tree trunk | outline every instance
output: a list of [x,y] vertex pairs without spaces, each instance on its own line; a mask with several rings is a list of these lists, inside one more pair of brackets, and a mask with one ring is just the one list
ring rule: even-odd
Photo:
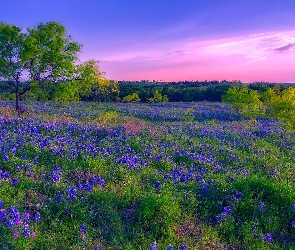
[[16,107],[15,107],[18,112],[18,116],[20,117],[21,116],[21,112],[20,99],[19,87],[17,83],[16,89],[15,87],[16,102]]

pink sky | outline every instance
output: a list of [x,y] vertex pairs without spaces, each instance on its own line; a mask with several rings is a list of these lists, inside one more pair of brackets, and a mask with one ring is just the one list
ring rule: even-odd
[[112,79],[137,80],[160,80],[167,81],[190,80],[240,80],[246,82],[262,81],[279,82],[290,82],[295,81],[295,29],[290,31],[261,33],[244,36],[232,37],[212,40],[194,41],[192,39],[168,43],[155,42],[138,44],[134,48],[130,47],[122,52],[116,50],[112,53],[107,52],[105,55],[100,52],[97,56],[101,61],[100,65],[102,70],[106,72],[107,77]]

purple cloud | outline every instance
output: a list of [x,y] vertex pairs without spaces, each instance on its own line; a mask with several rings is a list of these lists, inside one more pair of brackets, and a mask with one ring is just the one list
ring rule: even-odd
[[284,46],[278,47],[274,49],[275,51],[282,52],[289,50],[293,47],[294,47],[295,43],[290,43]]

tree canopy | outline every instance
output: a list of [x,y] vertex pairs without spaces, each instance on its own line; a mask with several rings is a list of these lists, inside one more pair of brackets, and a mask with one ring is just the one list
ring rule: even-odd
[[23,111],[20,105],[20,101],[22,96],[33,87],[34,89],[38,89],[36,85],[46,82],[59,85],[54,91],[55,99],[64,101],[77,99],[77,92],[86,97],[90,92],[95,90],[99,100],[100,92],[108,91],[111,86],[115,86],[114,82],[108,81],[101,73],[96,61],[91,60],[78,65],[78,53],[81,51],[82,45],[74,41],[70,35],[68,35],[67,30],[63,25],[57,22],[51,21],[46,23],[40,23],[34,27],[28,28],[24,31],[20,27],[2,22],[0,24],[0,80],[1,80],[13,86],[16,99],[16,109],[20,115]]

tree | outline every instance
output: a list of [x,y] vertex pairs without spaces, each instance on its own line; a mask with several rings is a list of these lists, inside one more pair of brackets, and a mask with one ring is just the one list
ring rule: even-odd
[[129,102],[127,103],[134,102],[140,102],[140,99],[137,93],[133,93],[133,94],[125,96],[122,100],[124,101],[122,102]]
[[261,100],[260,101],[260,96],[259,94],[256,90],[252,90],[246,87],[240,88],[232,87],[234,88],[229,88],[227,92],[222,96],[222,101],[233,103],[233,107],[243,115],[246,117],[251,118],[255,118],[259,116],[259,115],[263,115],[264,111],[262,104],[263,104]]
[[66,27],[54,21],[46,23],[39,23],[36,27],[28,28],[26,32],[22,32],[21,28],[5,23],[0,23],[0,79],[13,86],[16,99],[16,107],[19,117],[23,111],[20,105],[21,98],[30,88],[32,84],[44,81],[50,81],[56,84],[73,79],[75,75],[75,62],[78,58],[78,51],[80,53],[81,45],[73,41],[71,37],[67,33]]
[[101,100],[101,94],[105,94],[111,92],[115,92],[119,91],[117,82],[106,79],[99,69],[98,62],[94,60],[89,60],[82,64],[77,67],[77,79],[81,81],[79,85],[80,85],[79,92],[80,90],[80,95],[85,97],[90,96],[94,93],[98,102],[98,104]]

